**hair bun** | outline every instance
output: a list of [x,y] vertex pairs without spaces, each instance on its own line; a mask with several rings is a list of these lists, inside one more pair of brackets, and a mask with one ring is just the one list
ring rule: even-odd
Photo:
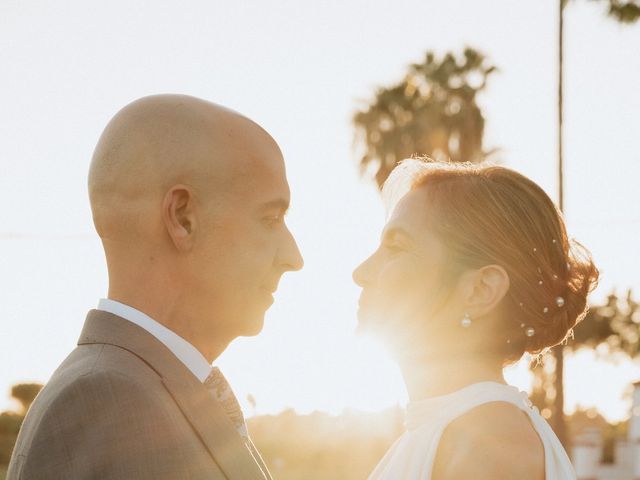
[[565,341],[572,333],[573,328],[583,319],[588,310],[587,296],[594,290],[597,285],[599,273],[588,250],[581,244],[572,238],[568,243],[565,253],[566,264],[562,275],[558,275],[559,289],[555,291],[556,297],[548,299],[549,309],[548,322],[535,322],[534,327],[536,334],[528,339],[525,348],[528,353],[537,354],[548,348],[552,347]]

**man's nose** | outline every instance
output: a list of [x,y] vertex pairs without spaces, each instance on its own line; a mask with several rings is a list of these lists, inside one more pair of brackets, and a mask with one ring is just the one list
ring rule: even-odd
[[284,244],[281,249],[281,256],[280,263],[285,271],[297,271],[302,269],[304,265],[304,261],[298,246],[292,234],[287,227],[286,236],[285,234]]

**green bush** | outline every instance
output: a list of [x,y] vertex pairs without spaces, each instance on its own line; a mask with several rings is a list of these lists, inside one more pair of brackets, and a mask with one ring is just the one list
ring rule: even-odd
[[[12,451],[21,425],[24,417],[18,414],[10,412],[2,412],[0,415],[0,470],[9,463]],[[1,474],[0,480],[4,480],[4,474]]]

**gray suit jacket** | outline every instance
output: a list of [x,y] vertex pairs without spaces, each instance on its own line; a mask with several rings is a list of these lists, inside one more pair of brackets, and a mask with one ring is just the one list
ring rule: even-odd
[[21,428],[8,470],[7,480],[66,479],[153,479],[270,480],[270,476],[259,455],[250,452],[220,405],[201,382],[160,342],[145,330],[126,320],[106,312],[91,310],[88,315],[77,347],[58,368],[32,405]]

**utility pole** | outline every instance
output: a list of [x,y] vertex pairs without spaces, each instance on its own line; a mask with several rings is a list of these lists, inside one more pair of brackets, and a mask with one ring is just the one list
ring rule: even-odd
[[[560,210],[564,213],[564,174],[563,151],[563,66],[564,32],[563,17],[566,0],[559,0],[558,25],[558,140],[558,205]],[[568,439],[566,433],[566,426],[564,414],[564,345],[561,344],[552,349],[555,360],[555,379],[554,383],[556,394],[554,401],[554,415],[553,428],[560,441],[565,446],[565,450],[569,448]]]

